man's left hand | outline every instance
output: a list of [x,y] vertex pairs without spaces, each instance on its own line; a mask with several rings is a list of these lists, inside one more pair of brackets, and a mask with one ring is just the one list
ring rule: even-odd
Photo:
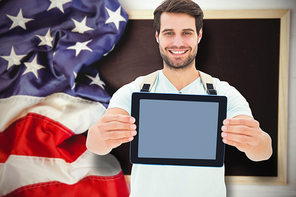
[[223,131],[221,135],[222,135],[223,141],[224,143],[229,145],[234,146],[241,151],[246,153],[251,152],[253,148],[259,144],[260,140],[260,136],[261,136],[263,132],[260,127],[259,122],[250,117],[244,116],[240,116],[242,117],[231,118],[233,119],[227,119],[223,121],[222,131]]

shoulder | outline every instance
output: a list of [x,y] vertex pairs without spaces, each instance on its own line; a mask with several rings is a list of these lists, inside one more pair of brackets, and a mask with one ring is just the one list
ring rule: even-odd
[[141,87],[140,87],[143,80],[145,76],[139,76],[133,81],[125,85],[124,85],[120,88],[113,94],[111,99],[109,103],[109,109],[112,108],[119,108],[123,109],[128,112],[130,112],[130,106],[132,94],[134,92],[140,92]]
[[246,115],[252,117],[253,117],[252,114],[249,104],[246,99],[236,88],[225,81],[221,81],[217,78],[214,78],[214,83],[215,83],[218,95],[222,95],[227,97],[228,102],[227,103],[228,107],[227,108],[227,114],[228,118],[231,118],[240,115]]
[[140,76],[138,77],[133,81],[123,86],[122,85],[122,89],[126,89],[131,91],[134,92],[139,92],[141,89],[142,84],[143,80],[145,82],[154,84],[155,81],[158,77],[159,70],[158,70],[156,71],[155,71],[146,75]]
[[213,77],[214,82],[218,93],[220,95],[237,94],[240,94],[238,90],[233,86],[231,85],[226,81],[222,81],[219,79],[215,77]]

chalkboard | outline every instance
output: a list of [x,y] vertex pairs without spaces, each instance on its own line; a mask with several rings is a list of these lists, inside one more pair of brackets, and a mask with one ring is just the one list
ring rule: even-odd
[[[289,19],[289,10],[278,10],[276,11],[255,11],[232,11],[233,15],[222,11],[216,11],[219,17],[213,15],[214,11],[208,12],[210,17],[205,13],[203,32],[203,37],[199,45],[196,63],[197,68],[236,87],[248,101],[252,110],[254,118],[259,121],[262,129],[272,137],[273,155],[269,160],[260,162],[249,161],[245,154],[230,146],[226,146],[225,171],[229,183],[237,182],[248,183],[253,182],[257,183],[264,182],[286,184],[286,171],[285,167],[286,157],[286,106],[287,84],[286,80],[288,67],[286,46],[288,42],[286,40],[288,27],[283,26]],[[149,16],[145,19],[133,19],[129,19],[124,35],[111,53],[97,62],[93,66],[97,68],[106,84],[108,92],[112,95],[118,88],[140,76],[162,68],[163,64],[159,52],[158,45],[155,40],[155,31],[153,27],[153,21]],[[124,144],[112,151],[119,161],[125,174],[130,174],[131,166],[129,162],[129,144]],[[252,17],[246,17],[251,13]]]

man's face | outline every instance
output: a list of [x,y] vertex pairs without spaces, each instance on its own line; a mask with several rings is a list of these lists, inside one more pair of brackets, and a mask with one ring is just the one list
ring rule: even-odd
[[159,44],[160,53],[164,61],[164,66],[168,66],[170,68],[179,69],[186,68],[190,66],[195,66],[195,59],[197,52],[197,46],[202,34],[201,30],[199,36],[197,35],[195,22],[195,18],[187,14],[177,13],[168,13],[166,12],[161,15],[160,22],[160,30],[159,35],[156,31],[156,39],[158,40]]

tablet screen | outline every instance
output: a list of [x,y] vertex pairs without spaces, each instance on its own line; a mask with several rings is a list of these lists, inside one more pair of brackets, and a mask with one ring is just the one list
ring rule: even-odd
[[221,128],[223,120],[226,118],[226,97],[217,96],[199,95],[169,94],[149,93],[134,93],[132,99],[132,114],[136,119],[138,135],[134,139],[131,144],[131,163],[141,163],[178,165],[222,166],[224,161],[224,145],[221,136]]

